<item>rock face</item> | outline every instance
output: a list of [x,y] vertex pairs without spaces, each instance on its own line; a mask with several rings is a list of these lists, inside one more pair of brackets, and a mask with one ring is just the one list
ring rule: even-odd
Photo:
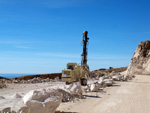
[[26,113],[54,113],[56,109],[60,104],[60,103],[62,100],[62,95],[58,90],[48,89],[43,89],[41,90],[35,90],[31,91],[24,96],[23,100],[27,107],[25,110],[24,108],[22,109],[29,112]]
[[127,71],[127,75],[130,74],[128,75],[141,74],[150,74],[150,41],[142,41],[144,42],[140,42],[131,60],[131,62],[128,67]]

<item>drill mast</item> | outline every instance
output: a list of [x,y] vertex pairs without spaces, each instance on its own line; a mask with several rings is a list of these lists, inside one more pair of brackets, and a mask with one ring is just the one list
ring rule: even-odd
[[83,47],[83,53],[81,55],[82,59],[81,64],[83,66],[87,66],[87,45],[89,38],[87,37],[88,33],[88,31],[84,31],[83,34],[83,41],[82,39]]

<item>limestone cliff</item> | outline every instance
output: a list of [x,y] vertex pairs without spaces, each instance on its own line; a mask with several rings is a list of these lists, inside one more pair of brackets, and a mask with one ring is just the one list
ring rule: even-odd
[[127,70],[127,74],[132,74],[130,75],[135,74],[150,74],[150,41],[142,41],[144,42],[140,42],[132,58]]

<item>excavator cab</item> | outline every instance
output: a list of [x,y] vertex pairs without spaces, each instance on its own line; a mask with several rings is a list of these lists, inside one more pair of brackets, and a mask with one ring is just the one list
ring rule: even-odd
[[77,81],[77,80],[79,77],[79,72],[77,75],[77,70],[78,72],[77,67],[77,63],[68,63],[67,65],[67,69],[63,70],[62,71],[62,81],[65,81],[67,84]]

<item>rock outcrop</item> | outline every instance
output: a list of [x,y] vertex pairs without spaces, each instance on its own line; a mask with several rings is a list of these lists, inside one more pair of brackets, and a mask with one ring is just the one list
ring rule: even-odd
[[128,75],[141,74],[146,74],[146,75],[150,74],[150,41],[142,41],[144,42],[140,42],[131,60],[131,62],[128,67],[126,74]]

